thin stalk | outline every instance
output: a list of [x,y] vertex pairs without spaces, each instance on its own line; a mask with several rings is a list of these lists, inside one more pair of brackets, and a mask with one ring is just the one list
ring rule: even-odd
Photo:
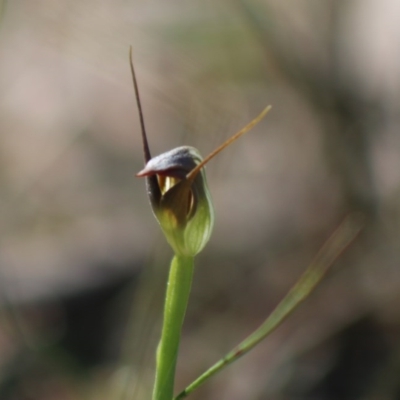
[[168,279],[166,297],[164,309],[164,318],[160,342],[157,350],[156,369],[156,374],[153,392],[153,400],[172,400],[173,396],[175,372],[181,331],[191,288],[194,266],[194,257],[188,256],[175,255],[172,260]]
[[317,254],[312,262],[294,286],[265,321],[265,322],[224,357],[205,372],[176,397],[173,400],[180,400],[186,397],[206,381],[227,366],[252,349],[265,338],[283,322],[311,293],[324,276],[330,267],[355,238],[361,230],[364,223],[363,219],[358,215],[351,215],[342,222],[342,223],[327,241]]

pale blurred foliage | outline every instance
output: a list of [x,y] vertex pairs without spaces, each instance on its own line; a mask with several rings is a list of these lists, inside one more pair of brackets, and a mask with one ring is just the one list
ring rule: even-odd
[[[134,364],[144,390],[152,378],[152,362],[166,271],[171,254],[160,234],[148,205],[143,181],[133,178],[142,165],[139,125],[128,62],[128,48],[132,44],[149,138],[153,155],[183,144],[194,145],[205,155],[270,104],[274,106],[267,119],[208,166],[208,180],[215,203],[216,225],[210,244],[199,258],[178,369],[177,388],[182,388],[262,322],[346,213],[361,209],[371,221],[364,238],[354,246],[312,299],[266,342],[190,397],[194,399],[285,399],[298,392],[303,393],[327,372],[335,360],[335,341],[324,347],[318,346],[339,331],[368,315],[378,325],[396,350],[400,344],[390,334],[399,330],[399,227],[400,137],[399,132],[400,10],[396,0],[321,1],[275,0],[197,1],[3,0],[0,33],[0,92],[1,288],[5,319],[0,332],[0,366],[6,376],[26,341],[36,349],[63,336],[48,329],[51,323],[41,321],[41,302],[57,303],[57,299],[120,278],[134,276],[139,267],[154,265],[143,279],[137,295],[135,335],[123,334],[132,296],[119,297],[109,323],[116,325],[114,342],[104,346],[124,349],[120,366],[104,362],[79,381],[57,368],[49,383],[24,377],[23,383],[34,399],[114,398],[106,388],[112,380],[118,388],[127,364]],[[119,338],[128,337],[127,344],[121,345]],[[142,362],[137,353],[146,348]],[[23,340],[14,332],[22,330]]]

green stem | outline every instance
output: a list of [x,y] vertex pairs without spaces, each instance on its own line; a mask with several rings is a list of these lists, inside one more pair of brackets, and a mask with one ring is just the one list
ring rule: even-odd
[[186,310],[191,287],[194,265],[194,257],[188,256],[175,255],[171,263],[166,295],[164,310],[164,318],[161,337],[157,352],[156,367],[156,374],[153,392],[153,400],[172,400],[173,396],[175,371],[181,331]]

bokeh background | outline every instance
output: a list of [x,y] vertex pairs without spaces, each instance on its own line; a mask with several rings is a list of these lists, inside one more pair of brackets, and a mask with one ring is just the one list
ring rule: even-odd
[[274,108],[263,122],[208,165],[208,179],[216,210],[216,226],[211,241],[197,261],[193,291],[184,328],[177,377],[179,391],[259,325],[282,298],[341,220],[352,211],[364,213],[367,227],[307,302],[261,345],[189,397],[212,400],[317,399],[400,399],[400,222],[400,4],[395,0],[230,0],[214,1],[152,0],[2,0],[0,26],[0,230],[0,399],[9,400],[149,399],[166,276],[171,252],[161,235],[148,204],[143,182],[133,176],[143,166],[139,125],[128,61],[128,48],[132,45],[151,148],[154,155],[183,144],[191,144],[205,155],[258,114],[269,103]]

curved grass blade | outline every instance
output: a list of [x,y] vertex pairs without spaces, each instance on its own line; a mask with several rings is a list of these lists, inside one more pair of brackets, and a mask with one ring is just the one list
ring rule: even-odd
[[186,397],[210,378],[227,366],[232,363],[255,347],[260,342],[264,339],[282,323],[311,293],[325,275],[329,268],[354,240],[360,232],[364,224],[364,219],[358,214],[351,214],[343,221],[318,252],[314,259],[303,274],[298,281],[265,321],[264,323],[224,357],[205,372],[177,396],[173,400],[180,400]]

